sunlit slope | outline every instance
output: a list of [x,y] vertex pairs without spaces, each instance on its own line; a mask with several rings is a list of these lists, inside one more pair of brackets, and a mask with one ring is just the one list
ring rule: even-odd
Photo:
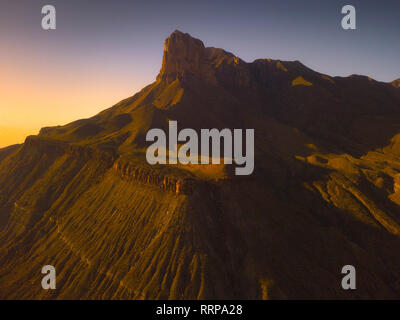
[[[44,165],[48,167],[35,179],[41,182],[42,190],[27,177],[23,183],[25,190],[15,200],[9,225],[2,237],[3,248],[1,252],[1,298],[116,298],[131,299],[154,298],[295,298],[396,297],[399,240],[394,234],[399,227],[389,215],[395,213],[395,205],[381,206],[386,193],[373,193],[372,185],[339,171],[320,180],[313,180],[317,172],[308,171],[309,177],[292,177],[292,185],[281,185],[272,177],[265,177],[265,181],[247,180],[208,184],[200,183],[189,193],[176,193],[176,189],[124,175],[106,160],[93,161],[83,156],[74,156],[75,160],[65,160],[70,156],[56,154]],[[339,268],[345,264],[353,264],[359,267],[357,293],[343,292],[338,281]],[[57,290],[44,292],[41,288],[41,267],[46,264],[55,265],[58,275]],[[66,175],[62,184],[52,180],[61,169]],[[388,222],[382,225],[379,215]],[[368,206],[361,200],[367,198]],[[384,226],[391,226],[387,233]],[[335,200],[340,208],[335,208]],[[54,197],[46,196],[51,192]]]

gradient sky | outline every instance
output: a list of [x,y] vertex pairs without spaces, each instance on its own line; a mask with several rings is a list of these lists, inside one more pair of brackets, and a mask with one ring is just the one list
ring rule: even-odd
[[[21,0],[0,0],[0,147],[13,143],[22,142],[27,134],[35,134],[41,127],[66,123],[81,118],[89,117],[131,95],[154,80],[161,66],[164,39],[176,28],[202,40],[206,46],[222,47],[249,62],[259,58],[271,58],[285,60],[299,60],[314,70],[331,75],[347,76],[351,74],[364,74],[381,81],[391,81],[400,77],[400,0],[371,1],[367,0],[307,0],[221,1],[215,0],[185,1],[139,1],[65,0],[61,1]],[[57,29],[52,31],[41,30],[41,7],[46,4],[55,5],[57,12]],[[347,4],[355,5],[357,12],[357,30],[342,30],[341,25],[341,7]]]

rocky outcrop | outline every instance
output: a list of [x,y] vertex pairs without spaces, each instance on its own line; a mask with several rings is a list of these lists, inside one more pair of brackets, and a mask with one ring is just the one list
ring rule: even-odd
[[154,170],[149,170],[139,166],[132,163],[125,163],[120,161],[116,161],[113,166],[113,170],[122,178],[126,180],[133,180],[143,184],[156,186],[164,190],[172,192],[179,194],[191,195],[195,187],[201,183],[194,179],[190,178],[178,178],[176,177],[163,175],[158,173]]
[[157,78],[160,81],[164,81],[167,85],[177,79],[184,80],[189,80],[193,77],[204,80],[212,85],[227,84],[245,87],[249,87],[252,81],[249,66],[244,61],[230,53],[220,49],[209,47],[205,47],[202,41],[194,38],[188,34],[175,30],[165,41],[165,43],[162,67]]
[[215,75],[211,66],[208,62],[207,54],[203,42],[200,40],[193,38],[189,35],[176,30],[165,41],[164,53],[163,57],[162,66],[160,73],[157,78],[166,82],[169,83],[178,78],[182,78],[186,77],[195,76],[203,78],[215,84],[216,84],[216,80]]

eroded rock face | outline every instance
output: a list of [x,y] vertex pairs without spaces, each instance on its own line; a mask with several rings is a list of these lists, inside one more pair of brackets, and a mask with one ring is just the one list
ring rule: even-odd
[[220,49],[209,47],[205,47],[202,41],[192,37],[188,34],[176,30],[165,40],[164,55],[161,69],[157,79],[170,83],[177,79],[189,80],[193,77],[204,80],[213,85],[218,85],[218,83],[229,83],[244,87],[250,86],[251,81],[251,77],[248,64],[232,54]]
[[132,163],[124,163],[116,161],[113,166],[113,170],[121,177],[124,179],[131,180],[144,184],[156,186],[163,190],[169,191],[178,194],[183,194],[188,195],[192,194],[193,190],[196,185],[196,180],[189,178],[178,178],[176,177],[163,175],[158,173],[154,170],[148,170],[142,167],[137,166]]
[[193,76],[201,77],[215,84],[216,84],[216,79],[213,71],[209,63],[205,47],[202,41],[194,38],[177,30],[169,36],[165,41],[164,53],[162,65],[158,79],[166,81],[168,83],[173,81],[178,78],[183,78]]

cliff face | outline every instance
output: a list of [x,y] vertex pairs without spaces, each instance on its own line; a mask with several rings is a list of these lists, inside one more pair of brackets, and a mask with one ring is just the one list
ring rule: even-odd
[[192,38],[189,34],[184,34],[176,30],[171,36],[166,39],[163,58],[162,67],[157,78],[162,81],[166,81],[167,84],[178,78],[182,78],[186,77],[195,76],[203,78],[215,84],[216,84],[216,81],[213,69],[209,62],[206,50],[202,41],[197,39]]
[[[248,63],[221,49],[204,47],[204,43],[176,30],[166,41],[162,66],[156,81],[131,97],[89,119],[79,120],[64,126],[43,128],[38,136],[28,137],[24,144],[0,150],[0,298],[71,299],[79,298],[116,299],[159,299],[236,298],[240,299],[311,298],[400,298],[400,218],[399,171],[400,93],[393,84],[377,82],[365,76],[332,77],[315,72],[298,62],[261,59]],[[255,128],[255,170],[252,176],[240,178],[231,175],[230,165],[190,166],[150,166],[145,159],[145,133],[151,128],[168,129],[168,120],[177,120],[179,128]],[[342,265],[353,264],[357,270],[357,291],[343,291],[340,286]],[[44,264],[55,265],[57,272],[57,290],[42,291],[40,270]]]
[[150,170],[139,167],[134,164],[130,163],[123,163],[116,161],[112,167],[115,172],[122,178],[129,181],[133,181],[137,183],[141,183],[147,185],[152,185],[157,187],[163,190],[173,192],[177,194],[185,194],[190,195],[196,187],[200,189],[201,182],[196,180],[192,178],[179,178],[172,176],[168,176],[158,173],[154,170]]

